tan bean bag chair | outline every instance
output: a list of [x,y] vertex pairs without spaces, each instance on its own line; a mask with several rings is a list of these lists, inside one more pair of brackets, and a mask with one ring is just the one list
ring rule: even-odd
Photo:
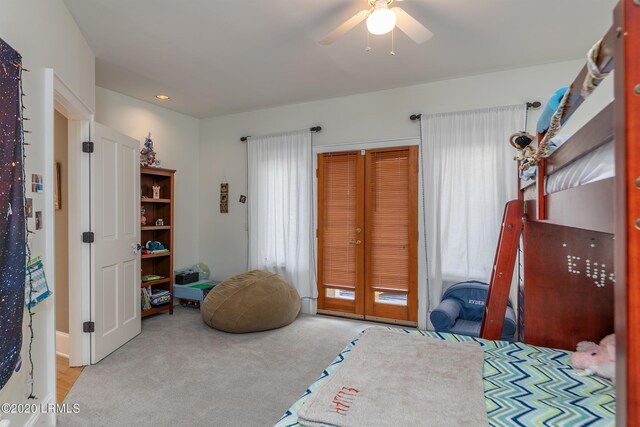
[[201,314],[205,323],[211,327],[220,330],[233,333],[243,333],[269,330],[285,326],[293,322],[300,311],[300,298],[296,289],[290,284],[277,275],[266,271],[254,270],[231,278],[213,288],[206,297],[201,307]]

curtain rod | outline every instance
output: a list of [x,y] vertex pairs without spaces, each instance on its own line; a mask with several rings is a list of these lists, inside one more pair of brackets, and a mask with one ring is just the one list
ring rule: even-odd
[[[312,132],[320,132],[322,129],[322,127],[320,126],[315,126],[308,129]],[[240,140],[242,142],[247,142],[248,140],[251,136],[249,135],[247,136],[241,137]]]
[[[538,101],[535,101],[531,102],[526,102],[526,105],[527,109],[535,109],[539,108],[542,104]],[[411,121],[414,121],[421,120],[422,114],[413,114],[409,117]]]

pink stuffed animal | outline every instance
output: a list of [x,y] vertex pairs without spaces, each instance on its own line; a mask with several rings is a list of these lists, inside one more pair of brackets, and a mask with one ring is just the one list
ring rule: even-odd
[[595,374],[602,377],[610,379],[615,382],[615,335],[611,334],[602,339],[599,345],[592,342],[579,342],[577,345],[577,351],[571,355],[571,359],[573,366],[577,369],[583,369],[585,375],[590,375]]

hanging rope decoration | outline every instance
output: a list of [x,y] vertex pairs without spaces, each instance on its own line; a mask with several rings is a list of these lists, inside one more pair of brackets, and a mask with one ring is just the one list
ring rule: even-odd
[[[567,108],[571,97],[572,90],[568,90],[564,95],[557,110],[552,117],[549,128],[545,133],[542,140],[538,144],[538,148],[534,150],[527,144],[521,147],[519,145],[514,138],[529,138],[534,139],[531,135],[520,133],[512,135],[510,139],[511,145],[518,149],[521,153],[513,159],[521,161],[520,170],[526,170],[538,164],[540,160],[548,156],[548,148],[551,142],[551,139],[555,137],[562,126],[562,119]],[[604,72],[598,67],[597,62],[602,50],[602,39],[595,43],[588,52],[586,65],[587,73],[581,89],[580,95],[585,98],[591,95],[602,79],[608,76],[610,72]]]
[[581,94],[585,99],[592,94],[600,81],[609,75],[609,72],[602,72],[597,64],[597,60],[601,52],[602,39],[600,39],[589,51],[587,55],[587,61],[586,65],[587,71],[587,75],[585,78],[581,92]]
[[[569,104],[569,100],[571,96],[571,90],[567,90],[562,99],[558,108],[552,117],[549,127],[542,139],[538,144],[538,148],[534,149],[528,145],[536,138],[533,136],[524,132],[513,134],[510,138],[511,145],[518,149],[521,153],[513,159],[521,162],[520,169],[526,170],[533,166],[537,165],[540,161],[549,155],[548,149],[552,138],[554,138],[562,127],[562,119]],[[521,149],[517,141],[518,137],[523,145]],[[524,144],[526,139],[530,139],[529,143]]]
[[[14,373],[21,368],[22,330],[27,279],[26,272],[26,262],[28,251],[27,239],[28,231],[25,210],[25,144],[24,137],[27,132],[22,125],[26,119],[23,114],[25,107],[23,101],[22,73],[29,70],[23,69],[21,56],[0,38],[0,184],[0,282],[0,299],[2,306],[0,313],[0,390],[4,387]],[[33,387],[33,365],[31,355],[33,339],[32,314],[29,309],[29,326],[31,333],[29,348],[29,357],[32,366],[29,373],[31,388],[29,398],[34,398]]]

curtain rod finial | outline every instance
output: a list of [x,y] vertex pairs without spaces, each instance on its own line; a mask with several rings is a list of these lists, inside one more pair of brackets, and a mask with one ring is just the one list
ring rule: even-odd
[[410,120],[412,121],[421,120],[422,114],[414,114],[410,116]]
[[316,127],[311,127],[310,130],[312,132],[319,132],[323,129],[322,128],[321,126],[314,126]]
[[533,101],[535,102],[527,102],[526,104],[527,108],[531,108],[536,109],[542,106],[541,102],[537,101]]

